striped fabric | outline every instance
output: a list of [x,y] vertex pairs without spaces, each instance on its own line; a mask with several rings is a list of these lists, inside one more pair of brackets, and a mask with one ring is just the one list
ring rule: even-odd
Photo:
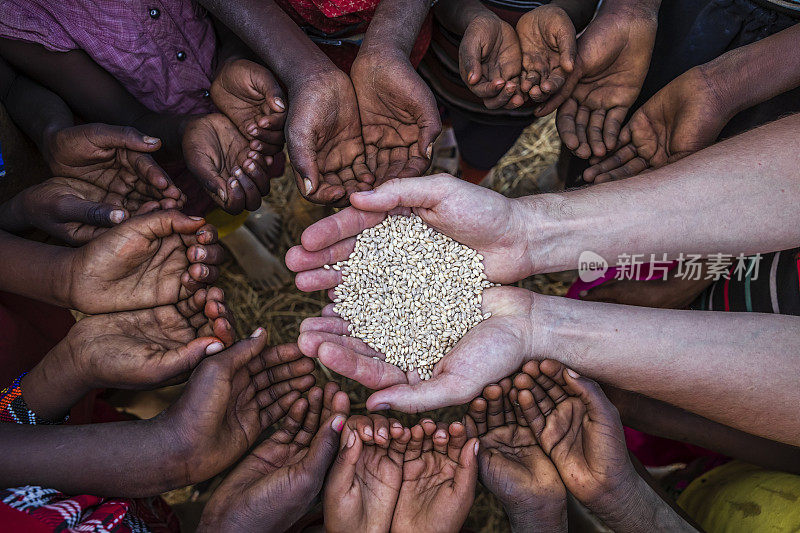
[[30,410],[24,400],[22,393],[21,380],[26,373],[23,374],[14,379],[11,385],[0,390],[0,422],[14,423],[28,425],[40,425],[59,424],[67,420],[54,421],[50,421],[43,419]]
[[734,271],[736,264],[731,266],[726,279],[720,279],[707,288],[691,307],[695,309],[734,312],[752,312],[782,314],[800,316],[800,248],[761,255],[760,265],[754,265],[755,257],[749,259],[753,268],[748,267],[741,275]]

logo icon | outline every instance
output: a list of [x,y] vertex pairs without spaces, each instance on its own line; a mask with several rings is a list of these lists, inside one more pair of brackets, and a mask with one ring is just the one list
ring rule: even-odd
[[590,283],[598,279],[606,273],[608,269],[608,262],[602,257],[596,253],[591,251],[585,251],[580,254],[578,268],[579,278],[586,283]]

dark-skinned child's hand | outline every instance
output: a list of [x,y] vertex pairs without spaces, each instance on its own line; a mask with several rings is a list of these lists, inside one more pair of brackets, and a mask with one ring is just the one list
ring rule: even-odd
[[630,460],[618,411],[605,395],[597,383],[576,373],[557,361],[545,360],[541,362],[530,361],[523,366],[523,373],[515,376],[514,383],[518,390],[517,401],[522,415],[527,421],[542,449],[550,458],[570,493],[615,531],[624,532],[642,531],[656,527],[661,531],[696,531],[639,476]]
[[270,188],[269,178],[266,172],[267,163],[264,155],[253,147],[263,149],[263,142],[258,140],[248,141],[228,117],[220,113],[198,116],[191,120],[185,129],[182,143],[184,156],[187,166],[207,192],[222,209],[231,214],[237,214],[245,210],[254,211],[260,207],[262,197],[268,195]]
[[339,69],[333,67],[320,72],[316,78],[308,80],[291,95],[286,126],[286,138],[289,157],[293,167],[297,185],[302,195],[310,201],[321,204],[346,205],[351,192],[371,189],[375,179],[366,164],[365,150],[358,104],[355,91],[349,77]]
[[521,106],[526,101],[526,95],[522,92],[520,77],[522,65],[522,58],[519,39],[513,27],[491,12],[485,12],[475,17],[466,28],[459,49],[459,66],[462,79],[474,94],[483,100],[485,106],[490,109],[504,108],[511,109]]
[[224,304],[224,295],[219,288],[200,289],[186,300],[174,304],[148,309],[90,316],[77,322],[62,341],[48,353],[42,361],[22,379],[26,400],[32,410],[45,419],[54,420],[62,418],[74,404],[90,391],[97,388],[146,389],[168,385],[186,379],[193,368],[205,357],[219,352],[234,342],[234,335],[231,315]]
[[437,105],[430,89],[415,70],[407,56],[401,50],[367,50],[363,47],[351,68],[351,77],[356,93],[364,140],[367,166],[376,178],[375,185],[396,177],[423,176],[430,163],[433,142],[441,131],[441,122]]
[[714,143],[731,116],[701,68],[696,66],[675,79],[658,92],[638,109],[621,131],[619,148],[604,160],[596,162],[583,173],[584,181],[598,183],[633,176],[649,168],[658,168],[682,158]]
[[639,94],[649,67],[657,26],[657,16],[650,13],[605,13],[601,11],[590,24],[578,40],[578,54],[574,70],[560,90],[538,108],[537,115],[542,116],[558,108],[556,123],[562,142],[580,158],[601,157],[617,148],[619,134],[627,113]]
[[325,486],[323,500],[326,531],[346,533],[356,531],[380,533],[390,531],[392,519],[403,480],[403,467],[406,448],[412,433],[397,420],[374,414],[367,416],[352,416],[347,422],[341,437],[339,454],[328,475]]
[[[279,84],[270,71],[260,64],[244,59],[238,59],[226,63],[212,84],[211,96],[215,104],[237,127],[242,135],[251,141],[250,147],[266,156],[271,156],[281,151],[284,144],[284,136],[283,129],[286,117],[286,107],[284,94]],[[268,165],[272,160],[265,156],[265,161]]]
[[567,13],[560,7],[553,5],[543,5],[524,14],[517,23],[516,28],[522,52],[522,68],[521,87],[523,92],[528,94],[533,102],[542,102],[563,86],[568,76],[574,69],[577,48],[575,28]]
[[467,439],[465,426],[457,421],[449,425],[439,424],[424,418],[420,423],[411,428],[411,438],[404,453],[403,481],[394,514],[392,526],[392,531],[414,531],[447,532],[459,531],[472,506],[477,478],[479,444],[477,438]]
[[311,509],[322,489],[327,470],[336,457],[340,436],[350,409],[349,397],[334,382],[328,382],[323,390],[315,386],[308,393],[308,398],[295,399],[279,429],[252,451],[224,480],[214,493],[205,508],[198,531],[208,532],[269,531],[284,531]]
[[216,229],[201,218],[188,216],[172,209],[137,216],[109,230],[80,248],[69,251],[69,255],[63,266],[64,274],[59,287],[63,294],[60,299],[67,306],[91,314],[150,308],[179,302],[206,285],[214,282],[219,274],[216,266],[222,262],[222,248],[217,242]]
[[[478,436],[481,444],[478,459],[480,480],[502,503],[514,531],[566,531],[567,522],[566,509],[566,490],[556,468],[538,445],[531,430],[516,403],[519,391],[512,387],[512,379],[506,378],[499,383],[485,387],[482,395],[471,402],[465,419],[468,437]],[[528,394],[531,388],[523,388]],[[525,384],[520,378],[519,385]]]

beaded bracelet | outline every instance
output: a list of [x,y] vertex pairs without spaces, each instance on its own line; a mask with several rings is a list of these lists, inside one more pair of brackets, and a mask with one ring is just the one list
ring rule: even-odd
[[21,383],[21,379],[28,373],[26,372],[14,379],[10,386],[0,390],[0,422],[6,422],[29,425],[54,425],[64,423],[68,418],[68,416],[62,420],[56,421],[47,420],[40,417],[35,413],[29,409],[23,398]]

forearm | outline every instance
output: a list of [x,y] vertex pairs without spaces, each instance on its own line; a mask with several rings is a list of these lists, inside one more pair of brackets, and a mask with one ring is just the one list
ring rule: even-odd
[[411,53],[422,25],[427,15],[430,5],[429,0],[382,0],[378,6],[366,32],[360,52],[369,52],[387,50],[398,50],[408,57]]
[[649,18],[657,18],[661,3],[661,0],[604,0],[600,6],[599,13],[619,13],[636,16],[645,16]]
[[179,454],[169,446],[175,439],[156,421],[135,421],[72,426],[28,426],[7,423],[0,425],[0,484],[5,487],[25,485],[39,485],[71,494],[87,494],[122,497],[143,497],[156,495],[185,485],[191,481],[186,478],[187,465],[183,465]]
[[0,290],[16,294],[62,307],[69,307],[68,269],[70,262],[70,256],[73,252],[71,248],[49,245],[16,237],[0,230],[0,248],[3,252],[0,256]]
[[74,125],[74,119],[71,111],[65,103],[57,95],[24,76],[18,75],[9,90],[3,102],[11,118],[29,138],[34,141],[42,154],[47,158],[49,154],[47,138],[56,132]]
[[796,378],[800,373],[800,360],[795,355],[800,339],[800,317],[752,313],[729,313],[655,309],[579,301],[536,295],[531,320],[533,336],[532,353],[535,358],[554,357],[579,372],[605,383],[669,403],[715,421],[752,434],[794,445],[800,445],[800,421],[795,414],[800,401],[800,390],[796,385]]
[[284,11],[272,0],[203,0],[199,2],[240,37],[245,44],[256,53],[285,84],[290,94],[304,82],[313,81],[317,72],[337,68]]
[[216,18],[212,18],[217,38],[217,49],[215,71],[214,77],[215,79],[225,64],[240,59],[247,59],[251,60],[254,58],[252,53],[237,35]]
[[753,435],[710,420],[666,403],[632,392],[603,384],[603,390],[618,410],[623,423],[627,426],[652,435],[689,443],[772,470],[779,470],[800,474],[800,448]]
[[170,115],[147,112],[133,119],[130,124],[120,124],[124,125],[131,125],[145,134],[160,139],[162,143],[162,149],[157,155],[158,159],[173,161],[183,159],[182,141],[185,130],[189,122],[198,115]]
[[587,505],[604,523],[617,533],[638,533],[643,531],[664,532],[696,532],[697,530],[685,520],[647,484],[648,483],[634,472],[635,476],[634,482],[621,488],[623,492],[605,500],[613,502],[612,507],[600,508]]
[[782,31],[751,44],[734,49],[699,67],[711,89],[718,95],[718,100],[727,107],[728,114],[731,118],[739,112],[796,87],[800,85],[800,49],[797,45],[800,40],[800,25],[795,25]]
[[549,4],[562,8],[568,15],[572,21],[577,32],[582,31],[591,20],[597,7],[597,0],[554,0]]
[[495,15],[478,0],[441,0],[434,8],[434,13],[438,21],[446,28],[452,32],[459,35],[463,35],[471,21],[478,15]]
[[796,208],[800,198],[800,174],[795,157],[800,150],[800,114],[780,120],[714,145],[666,166],[632,178],[559,194],[548,194],[522,198],[516,202],[527,227],[530,274],[576,269],[581,252],[591,250],[613,264],[620,254],[667,254],[673,258],[683,252],[702,254],[725,253],[733,254],[777,251],[798,246],[800,239],[795,228],[800,227],[800,212]]
[[21,384],[23,397],[29,409],[45,420],[61,420],[69,413],[70,409],[93,389],[85,381],[86,375],[77,370],[70,355],[69,334],[68,336],[56,345],[22,380]]

